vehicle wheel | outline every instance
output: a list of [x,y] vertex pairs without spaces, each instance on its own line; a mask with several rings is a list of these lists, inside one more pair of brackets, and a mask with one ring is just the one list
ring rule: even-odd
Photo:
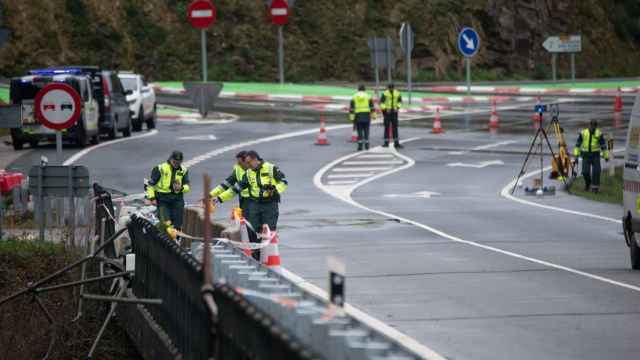
[[14,150],[22,150],[24,145],[24,143],[22,141],[15,139],[12,140]]
[[154,105],[152,116],[148,119],[146,121],[147,128],[148,130],[155,129],[156,125],[156,106]]
[[86,130],[81,124],[78,128],[77,133],[77,139],[76,139],[79,146],[84,148],[85,147],[89,144],[89,138]]
[[96,145],[100,143],[100,133],[98,132],[99,133],[94,136],[93,136],[91,140],[91,144]]
[[132,121],[130,117],[127,126],[122,132],[124,137],[130,137],[131,135],[132,129],[132,125],[131,123]]
[[631,214],[629,213],[623,220],[623,231],[625,236],[625,240],[630,249],[630,254],[631,266],[633,270],[640,270],[640,248],[638,245],[635,234],[631,228]]
[[144,121],[144,112],[142,107],[140,107],[138,114],[139,114],[136,120],[134,121],[132,118],[132,125],[133,131],[137,132],[142,130],[142,128]]
[[35,148],[37,147],[39,142],[37,141],[39,140],[31,140],[33,141],[29,141],[29,143],[31,148]]

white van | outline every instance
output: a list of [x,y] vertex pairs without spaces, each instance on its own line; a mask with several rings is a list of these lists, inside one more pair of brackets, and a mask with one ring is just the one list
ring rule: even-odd
[[623,194],[624,200],[624,204],[623,229],[626,242],[630,249],[631,265],[633,270],[640,270],[640,235],[634,235],[640,232],[640,130],[640,96],[637,96],[635,101],[628,130],[623,177],[624,190]]

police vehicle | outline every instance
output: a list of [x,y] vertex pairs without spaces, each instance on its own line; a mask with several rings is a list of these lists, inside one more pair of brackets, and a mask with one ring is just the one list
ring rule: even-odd
[[77,123],[69,129],[63,130],[63,139],[73,141],[83,147],[87,146],[90,142],[95,144],[99,142],[99,129],[98,125],[99,111],[98,104],[93,95],[92,82],[89,76],[79,73],[75,73],[48,71],[41,71],[25,76],[11,79],[10,92],[11,103],[21,107],[21,128],[10,130],[14,149],[19,151],[27,142],[32,147],[36,147],[40,141],[55,141],[55,131],[47,128],[36,119],[34,112],[34,103],[36,95],[44,86],[50,83],[64,83],[75,89],[81,97],[81,116]]

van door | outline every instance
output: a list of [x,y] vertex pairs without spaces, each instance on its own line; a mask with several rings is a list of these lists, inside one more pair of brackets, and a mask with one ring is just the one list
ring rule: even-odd
[[82,83],[82,100],[84,104],[83,111],[84,111],[83,116],[85,123],[85,129],[91,134],[97,133],[98,129],[99,113],[98,104],[96,100],[93,95],[93,91],[91,81],[88,77]]
[[633,220],[632,223],[634,231],[640,231],[640,215],[638,211],[638,197],[640,194],[640,100],[640,95],[636,97],[632,112],[628,130],[623,176],[624,184],[623,199],[624,197],[624,216],[631,214]]
[[112,98],[114,109],[118,116],[118,120],[117,129],[123,129],[127,127],[130,119],[130,111],[129,106],[124,93],[124,89],[119,78],[116,73],[111,73],[110,79],[112,86]]

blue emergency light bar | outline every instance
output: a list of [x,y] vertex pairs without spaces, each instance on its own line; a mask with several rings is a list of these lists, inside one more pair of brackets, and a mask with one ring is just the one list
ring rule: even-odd
[[28,72],[32,75],[51,76],[69,74],[70,75],[79,75],[83,73],[80,69],[70,68],[62,68],[64,69],[56,68],[51,68],[49,69],[43,69],[31,70]]

